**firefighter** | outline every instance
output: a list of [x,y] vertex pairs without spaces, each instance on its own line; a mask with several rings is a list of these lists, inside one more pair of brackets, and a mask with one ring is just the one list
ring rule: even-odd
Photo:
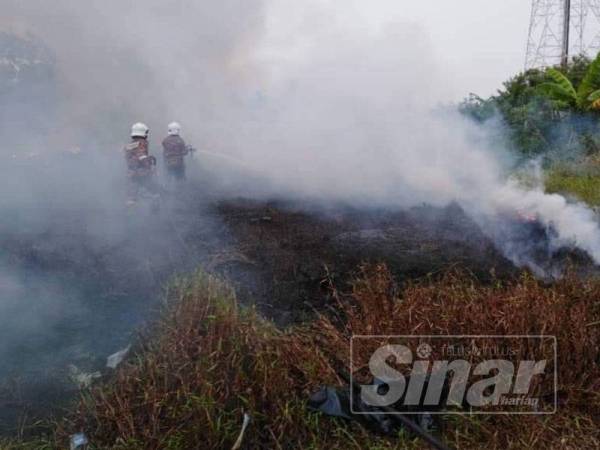
[[156,163],[156,157],[149,155],[149,145],[148,143],[149,129],[144,123],[135,123],[131,129],[131,142],[124,147],[124,151],[128,170],[128,204],[133,204],[137,201],[142,190],[146,190],[155,196],[159,194],[159,189],[154,176]]
[[180,123],[173,122],[168,125],[168,136],[162,141],[164,161],[167,173],[169,179],[179,181],[185,179],[185,164],[184,157],[193,150],[186,145],[185,141],[180,137],[181,129]]

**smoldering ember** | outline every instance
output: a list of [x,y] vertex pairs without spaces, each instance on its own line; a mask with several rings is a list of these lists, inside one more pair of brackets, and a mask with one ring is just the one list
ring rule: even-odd
[[86,0],[0,0],[0,449],[448,449],[600,448],[600,40],[600,1],[523,0],[445,2],[241,0]]

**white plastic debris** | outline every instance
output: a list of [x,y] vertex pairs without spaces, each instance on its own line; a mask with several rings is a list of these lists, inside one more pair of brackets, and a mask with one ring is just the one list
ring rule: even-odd
[[107,359],[106,367],[112,369],[116,369],[122,362],[126,357],[130,351],[132,345],[128,345],[125,349],[119,351],[109,356]]
[[70,450],[80,450],[85,448],[89,443],[88,439],[84,433],[78,433],[73,435],[72,435],[70,439]]
[[239,450],[241,447],[243,439],[246,429],[251,421],[251,417],[246,413],[244,413],[243,423],[241,431],[236,441],[231,450]]
[[98,379],[102,376],[100,372],[96,372],[88,373],[82,371],[74,365],[69,365],[69,375],[72,381],[77,384],[79,388],[84,389],[89,388],[93,384],[94,380]]

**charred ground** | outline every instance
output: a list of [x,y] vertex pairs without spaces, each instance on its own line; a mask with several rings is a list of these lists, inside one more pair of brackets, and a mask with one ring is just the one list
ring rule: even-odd
[[402,211],[323,205],[299,201],[251,200],[234,193],[225,197],[204,183],[194,183],[177,191],[166,192],[160,210],[153,214],[143,203],[131,211],[123,207],[107,210],[88,205],[65,208],[63,204],[46,204],[45,222],[28,220],[26,212],[15,210],[3,216],[1,240],[2,260],[18,280],[18,288],[0,287],[16,300],[5,312],[4,340],[0,392],[0,425],[5,433],[15,433],[23,423],[60,411],[79,392],[69,378],[69,365],[86,372],[103,371],[107,355],[127,346],[136,330],[155,318],[160,309],[165,285],[177,274],[187,273],[198,267],[226,278],[234,286],[242,303],[257,305],[259,312],[283,326],[310,320],[316,310],[324,311],[331,296],[324,281],[331,281],[341,289],[348,289],[359,266],[365,263],[385,263],[399,283],[460,268],[472,273],[481,282],[515,277],[519,272],[456,204],[443,208],[423,206]]
[[214,209],[235,239],[236,256],[216,263],[216,267],[236,282],[244,298],[253,299],[259,303],[261,311],[283,323],[300,320],[306,311],[322,304],[325,294],[321,282],[327,277],[344,289],[358,266],[365,263],[385,262],[399,281],[418,278],[444,271],[452,267],[459,267],[472,272],[483,281],[497,276],[510,277],[517,271],[495,248],[492,243],[456,204],[443,208],[424,206],[396,212],[380,209],[359,209],[348,207],[319,207],[281,201],[261,202],[240,199],[218,202]]

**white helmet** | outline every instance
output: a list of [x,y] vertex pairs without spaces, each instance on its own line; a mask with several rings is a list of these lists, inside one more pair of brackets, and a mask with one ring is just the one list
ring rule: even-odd
[[168,135],[173,136],[177,136],[180,134],[181,130],[181,125],[177,122],[173,122],[168,125]]
[[131,131],[131,137],[148,137],[149,131],[149,129],[145,124],[141,123],[137,123],[132,126]]

